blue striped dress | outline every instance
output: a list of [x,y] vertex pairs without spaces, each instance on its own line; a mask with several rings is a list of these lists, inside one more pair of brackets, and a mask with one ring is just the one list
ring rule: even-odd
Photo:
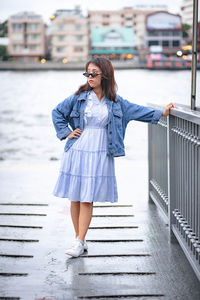
[[61,160],[59,175],[53,191],[53,195],[58,197],[67,198],[71,201],[90,202],[117,202],[118,200],[117,184],[115,174],[114,157],[107,156],[107,135],[108,111],[105,97],[100,102],[94,91],[88,92],[87,101],[84,113],[84,128],[81,134],[67,152],[63,152]]

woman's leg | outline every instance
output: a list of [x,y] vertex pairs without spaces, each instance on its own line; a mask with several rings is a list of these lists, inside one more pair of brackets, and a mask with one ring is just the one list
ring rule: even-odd
[[92,218],[93,206],[93,202],[91,203],[82,202],[81,204],[80,202],[80,206],[79,223],[79,230],[78,238],[83,241],[84,241],[86,234],[90,224]]
[[76,237],[79,235],[79,222],[80,206],[80,202],[75,202],[71,201],[70,211],[71,213],[71,217],[75,231]]

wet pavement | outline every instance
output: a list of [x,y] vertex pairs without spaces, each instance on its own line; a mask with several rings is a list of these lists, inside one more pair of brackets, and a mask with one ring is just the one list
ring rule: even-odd
[[[57,177],[59,163],[35,165],[24,165],[4,166],[0,168],[1,188],[0,217],[0,299],[46,300],[79,299],[139,299],[196,300],[200,299],[200,285],[181,248],[176,242],[170,244],[168,240],[168,228],[154,204],[147,201],[146,193],[147,185],[145,181],[143,190],[137,188],[137,179],[126,172],[126,177],[122,166],[119,169],[119,164],[124,165],[124,169],[129,165],[134,166],[135,171],[139,168],[146,172],[145,166],[136,163],[123,160],[116,161],[116,167],[119,172],[118,181],[120,201],[112,207],[110,203],[103,205],[99,203],[94,204],[93,218],[86,238],[89,249],[80,258],[71,258],[65,254],[65,249],[70,246],[74,237],[73,227],[70,216],[69,201],[65,199],[53,197],[51,193]],[[135,188],[134,192],[130,187],[134,182]]]

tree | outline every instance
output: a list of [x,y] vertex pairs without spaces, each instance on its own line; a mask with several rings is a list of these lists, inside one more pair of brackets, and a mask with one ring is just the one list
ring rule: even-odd
[[191,26],[192,25],[186,24],[182,24],[182,28],[183,38],[188,38],[190,35],[189,30],[190,32]]

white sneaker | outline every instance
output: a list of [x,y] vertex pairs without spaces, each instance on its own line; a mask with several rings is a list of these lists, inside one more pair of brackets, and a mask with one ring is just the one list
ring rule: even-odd
[[84,244],[81,240],[77,238],[73,244],[71,248],[67,249],[65,253],[74,257],[77,257],[84,253]]
[[[88,251],[88,246],[85,240],[84,241],[84,251]],[[76,236],[75,241],[78,239]]]
[[[88,251],[88,246],[85,240],[84,241],[84,251]],[[76,237],[76,239],[77,241],[78,237]]]
[[85,240],[84,241],[84,251],[88,251],[88,246]]

